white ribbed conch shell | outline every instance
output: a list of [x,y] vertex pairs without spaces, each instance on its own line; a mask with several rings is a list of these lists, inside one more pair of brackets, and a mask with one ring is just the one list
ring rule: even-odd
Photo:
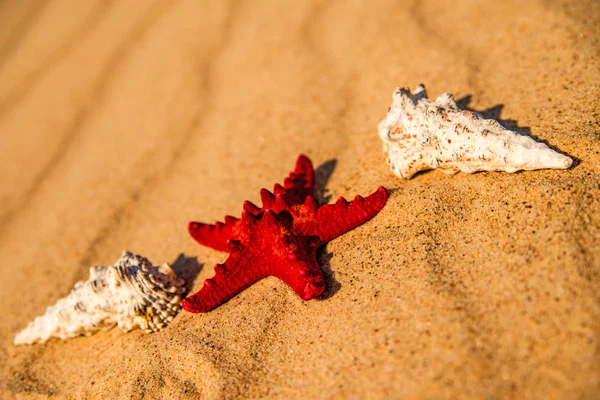
[[546,145],[507,129],[494,120],[483,118],[480,114],[459,109],[450,93],[441,94],[434,102],[428,100],[424,85],[419,85],[413,94],[406,88],[397,88],[393,95],[393,102],[386,117],[378,124],[379,134],[384,143],[384,150],[388,152],[388,163],[395,174],[402,178],[408,179],[418,172],[431,169],[439,169],[448,174],[452,174],[461,171],[467,173],[482,171],[496,171],[515,172],[519,170],[530,170],[554,168],[565,169],[571,166],[572,159],[551,149]]
[[90,268],[90,278],[86,281],[77,282],[71,292],[54,305],[48,307],[44,315],[38,317],[14,338],[14,344],[23,344],[42,343],[53,337],[63,339],[84,335],[88,336],[100,330],[108,330],[116,325],[125,332],[138,328],[151,332],[158,331],[171,321],[181,308],[181,295],[185,290],[183,280],[179,279],[169,265],[153,266],[146,258],[124,251],[119,260],[112,266],[94,266]]

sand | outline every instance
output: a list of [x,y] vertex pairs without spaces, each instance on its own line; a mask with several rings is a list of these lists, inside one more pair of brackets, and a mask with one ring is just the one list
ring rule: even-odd
[[[0,289],[0,398],[154,398],[599,398],[600,392],[600,6],[597,1],[274,1],[22,1],[0,1],[0,270],[3,277]],[[327,244],[319,258],[329,280],[325,298],[303,302],[283,282],[268,277],[208,314],[180,313],[169,327],[156,334],[113,330],[92,336],[31,346],[12,346],[14,335],[88,274],[88,266],[112,264],[124,248],[147,256],[155,263],[170,262],[199,289],[225,255],[198,245],[186,234],[188,220],[213,222],[227,214],[239,214],[243,200],[259,201],[259,190],[283,179],[300,153],[309,155],[318,169],[320,199],[369,194],[382,184],[392,191],[387,206],[370,222]],[[468,105],[575,158],[571,170],[446,175],[433,170],[403,182],[388,170],[375,127],[386,113],[395,86],[414,86],[425,83],[432,98],[447,90]]]

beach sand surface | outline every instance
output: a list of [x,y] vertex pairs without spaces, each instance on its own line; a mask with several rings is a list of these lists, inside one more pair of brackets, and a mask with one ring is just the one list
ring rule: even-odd
[[[0,1],[0,272],[3,278],[0,287],[0,398],[420,398],[526,398],[591,399],[600,397],[600,5],[593,0],[458,1],[127,1]],[[319,201],[369,194],[382,184],[390,190],[389,203],[374,219],[327,244],[318,256],[329,284],[323,298],[304,302],[277,278],[265,278],[212,312],[195,315],[182,311],[166,329],[154,334],[113,330],[86,337],[27,346],[13,346],[14,335],[88,275],[89,265],[111,265],[125,248],[159,263],[168,262],[198,290],[226,255],[196,244],[187,234],[188,220],[215,222],[226,214],[239,215],[243,200],[259,201],[259,190],[280,181],[291,170],[299,153],[309,155],[317,169]],[[574,158],[574,166],[567,170],[446,175],[438,171],[425,172],[405,182],[389,172],[376,127],[390,104],[394,87],[426,84],[431,98],[448,91],[470,109],[481,112]]]

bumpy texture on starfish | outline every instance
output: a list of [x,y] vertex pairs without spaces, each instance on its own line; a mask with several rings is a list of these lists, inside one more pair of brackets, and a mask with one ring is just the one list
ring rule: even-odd
[[191,236],[201,244],[230,253],[225,263],[215,265],[215,277],[206,280],[202,289],[182,302],[183,308],[190,312],[206,312],[218,306],[259,280],[268,276],[274,276],[284,281],[304,300],[309,300],[321,294],[325,288],[324,278],[317,262],[317,248],[374,217],[385,204],[388,197],[387,191],[383,186],[367,197],[356,196],[355,201],[349,202],[340,197],[336,203],[319,206],[312,196],[314,181],[314,170],[309,159],[302,155],[298,159],[295,169],[284,182],[284,186],[275,185],[274,194],[265,189],[261,190],[262,208],[245,201],[241,219],[227,216],[224,223],[219,222],[214,225],[191,222],[189,228]]

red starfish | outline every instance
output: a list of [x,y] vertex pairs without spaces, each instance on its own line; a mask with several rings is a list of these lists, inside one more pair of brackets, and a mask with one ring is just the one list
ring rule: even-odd
[[262,208],[245,201],[241,220],[227,215],[225,222],[212,225],[190,222],[189,227],[190,235],[200,243],[216,249],[231,252],[225,263],[215,265],[215,277],[206,280],[203,287],[198,293],[183,300],[182,307],[190,312],[206,312],[218,306],[257,281],[268,276],[274,276],[284,281],[304,300],[309,300],[321,294],[325,288],[324,279],[316,257],[317,249],[325,243],[371,219],[385,205],[388,195],[387,191],[383,186],[365,199],[358,195],[351,203],[340,197],[336,203],[319,207],[311,194],[314,183],[314,172],[310,160],[302,155],[298,159],[295,169],[285,181],[283,187],[275,185],[274,194],[265,189],[261,189]]
[[[284,186],[277,184],[274,185],[274,194],[265,189],[260,192],[263,205],[262,209],[249,201],[245,201],[243,205],[244,210],[256,215],[268,208],[272,208],[276,196],[283,197],[286,203],[290,205],[302,204],[308,196],[312,195],[314,184],[314,170],[311,162],[305,155],[300,155],[297,160],[295,168],[284,181]],[[188,228],[190,235],[198,242],[203,245],[222,251],[229,251],[226,241],[231,238],[236,238],[240,237],[241,219],[228,215],[225,218],[225,223],[217,222],[213,225],[195,222],[190,222]],[[281,208],[276,211],[281,211]]]

